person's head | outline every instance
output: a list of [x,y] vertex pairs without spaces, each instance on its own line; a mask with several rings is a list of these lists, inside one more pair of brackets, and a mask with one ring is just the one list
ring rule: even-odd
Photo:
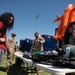
[[70,23],[68,30],[70,34],[71,32],[73,34],[75,31],[75,22],[74,22]]
[[18,41],[14,42],[17,44],[18,44]]
[[15,33],[11,33],[11,37],[15,38],[16,36],[16,34]]
[[14,17],[12,13],[8,12],[1,14],[0,17],[0,21],[4,23],[2,24],[4,24],[6,29],[11,30],[9,29],[13,29],[14,21]]
[[37,32],[35,32],[34,35],[37,39],[39,35],[39,33]]

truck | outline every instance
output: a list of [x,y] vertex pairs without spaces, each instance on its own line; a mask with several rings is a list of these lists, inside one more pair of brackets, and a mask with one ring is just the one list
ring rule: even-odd
[[[45,39],[45,43],[43,45],[44,50],[51,50],[55,49],[57,42],[53,37],[54,36],[48,35],[42,34],[44,35],[40,35]],[[21,51],[25,51],[30,52],[31,47],[32,43],[32,39],[26,38],[25,39],[21,39],[20,42],[20,49]]]

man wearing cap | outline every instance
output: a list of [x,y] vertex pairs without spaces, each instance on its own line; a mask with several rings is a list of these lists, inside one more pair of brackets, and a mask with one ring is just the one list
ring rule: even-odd
[[[35,39],[34,41],[36,42],[34,42],[35,46],[35,52],[44,51],[43,44],[45,43],[45,39],[40,35],[38,34],[40,33],[36,32],[34,33]],[[42,72],[41,68],[40,70],[39,68],[38,72]]]
[[9,71],[9,68],[13,59],[14,51],[14,39],[16,35],[15,33],[11,33],[11,37],[9,39],[8,37],[7,46],[7,60],[6,64],[7,70],[5,71]]
[[38,32],[35,32],[34,37],[35,35],[35,50],[36,52],[41,51],[45,50],[43,48],[43,43],[45,43],[45,39],[44,38],[40,36]]

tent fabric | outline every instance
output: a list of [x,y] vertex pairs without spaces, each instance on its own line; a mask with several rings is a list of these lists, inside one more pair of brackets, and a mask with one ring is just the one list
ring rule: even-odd
[[64,37],[66,30],[68,27],[70,23],[75,21],[75,6],[72,4],[68,4],[65,10],[64,11],[63,15],[60,16],[55,19],[53,23],[59,21],[60,21],[60,24],[57,31],[55,36],[54,37],[55,40],[62,40]]

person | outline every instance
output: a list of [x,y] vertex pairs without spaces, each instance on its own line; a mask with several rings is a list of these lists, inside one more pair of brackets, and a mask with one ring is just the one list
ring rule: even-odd
[[7,57],[6,68],[7,68],[6,71],[7,73],[9,70],[9,68],[11,64],[14,57],[14,39],[16,35],[15,33],[11,33],[11,37],[9,39],[8,37],[7,46]]
[[6,39],[7,41],[6,37],[7,38],[6,34],[8,30],[8,32],[12,29],[13,29],[14,22],[14,18],[13,14],[9,12],[6,12],[0,15],[0,67],[1,69],[1,65],[3,60],[4,54],[6,50]]
[[35,50],[36,52],[40,51],[44,51],[43,44],[45,42],[44,38],[40,36],[38,32],[35,32],[34,37],[35,35]]
[[69,44],[71,45],[75,45],[75,22],[71,22],[73,23],[70,23],[70,25],[68,29],[69,33],[73,34],[69,37]]
[[[18,57],[15,56],[14,58],[15,60],[15,66],[20,66],[20,68],[23,63],[23,60]],[[18,41],[16,41],[14,47],[14,52],[20,51],[19,50],[19,46]]]
[[[75,45],[75,21],[73,22],[71,22],[68,28],[69,33],[71,33],[71,36],[69,38],[69,45]],[[75,73],[72,73],[72,75],[75,75]],[[69,75],[71,74],[66,74]],[[67,52],[67,54],[68,54],[68,53]]]
[[35,51],[35,41],[33,39],[32,42],[30,52],[32,55]]
[[[38,32],[36,32],[34,33],[35,39],[35,52],[44,51],[43,44],[45,42],[44,38],[40,36]],[[38,72],[42,72],[41,68],[40,70],[39,68]]]
[[16,40],[15,45],[14,49],[15,47],[15,52],[18,51],[19,51],[19,45],[17,41]]

